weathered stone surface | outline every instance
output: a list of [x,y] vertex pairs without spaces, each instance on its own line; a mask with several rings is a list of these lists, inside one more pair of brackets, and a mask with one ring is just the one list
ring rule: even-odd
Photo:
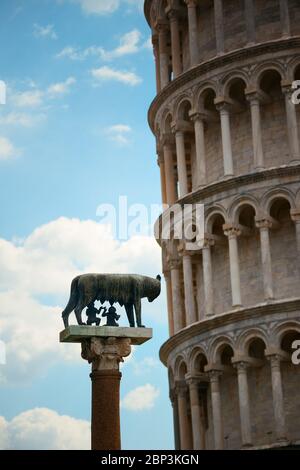
[[86,339],[90,339],[94,337],[103,338],[113,337],[118,338],[126,338],[131,339],[131,345],[140,345],[147,341],[151,339],[153,335],[153,330],[149,328],[139,328],[117,327],[112,327],[102,326],[98,327],[92,326],[81,326],[73,325],[75,326],[70,326],[61,332],[60,333],[60,342],[67,343],[80,343]]

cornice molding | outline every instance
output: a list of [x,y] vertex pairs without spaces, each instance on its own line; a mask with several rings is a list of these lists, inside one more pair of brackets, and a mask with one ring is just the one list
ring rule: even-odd
[[300,48],[300,37],[296,36],[288,39],[280,39],[263,43],[261,43],[235,50],[213,58],[190,69],[180,75],[172,81],[155,97],[150,106],[148,113],[148,118],[149,126],[154,134],[154,126],[153,126],[156,113],[160,107],[173,93],[186,84],[204,74],[226,65],[260,55],[267,54],[273,54],[280,51],[298,49]]
[[236,325],[241,321],[252,319],[259,318],[263,315],[271,315],[277,313],[285,313],[300,310],[300,298],[294,298],[292,299],[284,299],[267,303],[263,303],[249,307],[232,310],[209,318],[193,324],[183,329],[175,335],[168,339],[162,346],[159,353],[161,362],[167,367],[168,358],[174,349],[198,335],[202,334],[233,323]]

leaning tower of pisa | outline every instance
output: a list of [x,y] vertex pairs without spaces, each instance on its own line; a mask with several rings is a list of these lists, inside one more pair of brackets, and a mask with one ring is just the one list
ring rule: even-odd
[[300,105],[293,105],[291,84],[300,77],[300,0],[145,0],[145,14],[151,30],[155,61],[157,94],[149,109],[149,122],[156,139],[163,202],[169,206],[166,211],[179,204],[205,204],[205,241],[191,244],[183,240],[160,240],[166,284],[170,338],[161,346],[160,357],[168,369],[171,403],[173,408],[175,443],[176,449],[228,449],[296,446],[300,444],[300,366],[292,363],[292,345],[300,336],[300,154],[299,145]]

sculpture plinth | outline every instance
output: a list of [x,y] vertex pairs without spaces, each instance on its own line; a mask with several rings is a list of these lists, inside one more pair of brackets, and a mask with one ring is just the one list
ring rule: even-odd
[[92,382],[92,450],[121,450],[120,423],[120,382],[122,375],[119,370],[119,364],[124,361],[124,357],[130,356],[131,350],[131,345],[135,345],[144,343],[152,338],[152,329],[144,328],[102,327],[70,326],[60,333],[60,342],[69,343],[81,343],[82,347],[82,358],[88,361],[92,367],[92,371],[90,375]]

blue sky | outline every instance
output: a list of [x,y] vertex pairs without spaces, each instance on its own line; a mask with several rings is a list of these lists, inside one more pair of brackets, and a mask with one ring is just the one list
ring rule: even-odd
[[[155,142],[147,123],[147,110],[155,94],[155,77],[152,53],[149,44],[150,31],[143,16],[141,0],[2,0],[0,7],[0,29],[1,51],[0,78],[7,83],[7,104],[0,107],[0,197],[1,201],[0,238],[0,339],[6,346],[6,364],[0,364],[0,448],[54,448],[60,445],[66,448],[88,445],[87,421],[90,416],[90,399],[89,366],[82,361],[78,347],[58,345],[57,334],[62,327],[60,313],[67,301],[70,281],[79,272],[139,272],[155,276],[161,269],[159,249],[150,233],[131,236],[126,240],[118,240],[96,214],[99,204],[111,204],[117,208],[119,196],[128,196],[128,205],[143,204],[147,207],[160,203],[159,171],[156,163]],[[171,412],[165,368],[158,361],[158,348],[167,337],[165,292],[154,305],[144,304],[145,323],[154,327],[154,340],[136,350],[122,369],[122,423],[123,445],[125,449],[144,448],[148,449],[173,448]],[[60,437],[63,428],[65,441]]]

